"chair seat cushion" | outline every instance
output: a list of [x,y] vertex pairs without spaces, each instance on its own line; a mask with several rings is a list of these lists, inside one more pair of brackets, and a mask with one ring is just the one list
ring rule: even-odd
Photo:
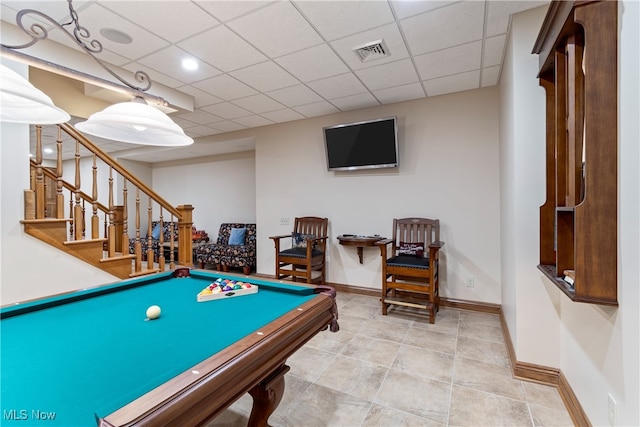
[[422,258],[411,255],[400,255],[391,258],[386,261],[387,266],[398,267],[404,267],[424,269],[429,269],[429,258]]
[[[279,253],[280,256],[287,256],[292,257],[305,258],[306,256],[306,248],[292,248],[290,249],[284,250]],[[311,256],[313,257],[322,256],[323,252],[319,250],[315,249],[312,249]]]

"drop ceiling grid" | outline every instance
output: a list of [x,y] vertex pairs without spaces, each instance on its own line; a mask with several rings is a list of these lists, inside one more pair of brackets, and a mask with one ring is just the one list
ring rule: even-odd
[[[549,1],[500,1],[488,0],[452,1],[302,1],[169,1],[121,2],[90,0],[74,2],[80,21],[106,47],[101,57],[131,72],[141,69],[150,74],[152,80],[193,96],[196,112],[176,112],[172,115],[188,134],[198,137],[279,122],[431,96],[498,84],[512,14],[542,5]],[[63,21],[68,20],[68,9],[63,2],[27,1],[2,1],[2,19],[14,23],[16,11],[28,7],[43,11]],[[352,50],[356,46],[384,38],[392,56],[363,64]],[[135,40],[129,46],[106,41],[98,31],[106,27],[128,32]],[[178,66],[177,58],[191,55],[202,61],[200,71],[189,75]],[[69,46],[75,46],[58,30],[53,30],[52,37]]]

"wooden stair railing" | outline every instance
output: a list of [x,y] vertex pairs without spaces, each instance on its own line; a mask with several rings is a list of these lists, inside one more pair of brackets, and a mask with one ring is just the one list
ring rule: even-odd
[[[110,260],[128,260],[130,272],[126,275],[135,276],[175,268],[175,263],[188,266],[193,265],[192,252],[192,205],[182,205],[174,207],[69,124],[57,125],[57,139],[55,143],[57,152],[55,165],[44,166],[42,151],[42,126],[36,126],[36,157],[30,161],[31,173],[31,186],[25,193],[25,231],[59,247],[82,247],[81,242],[99,242],[102,246],[102,253],[96,261],[86,260],[110,272],[115,270],[105,264]],[[169,242],[164,242],[163,232],[160,236],[157,255],[153,252],[152,227],[155,211],[162,228],[167,214],[171,228],[177,222],[177,241],[172,229]],[[73,163],[73,184],[63,178],[63,132],[71,138],[75,151]],[[106,166],[108,170],[108,194],[100,199],[98,193],[98,166]],[[90,192],[83,189],[82,160],[88,150],[91,159],[90,186]],[[114,205],[114,174],[122,179],[122,205]],[[141,232],[141,195],[148,199],[146,232]],[[128,196],[130,185],[135,193],[135,205],[133,219],[129,218]],[[47,232],[56,237],[44,236],[42,231],[34,231],[37,223],[47,224],[39,227],[46,229],[56,229],[55,224],[65,224],[61,230]],[[133,229],[133,254],[130,253],[129,229]],[[169,257],[167,266],[164,245],[169,244]],[[84,259],[90,251],[84,249],[82,254],[73,254]],[[67,199],[69,216],[65,218],[65,198]],[[178,259],[174,260],[174,249],[177,249]],[[56,240],[64,240],[64,245],[58,244]],[[146,265],[143,270],[143,262],[146,255]],[[131,269],[131,258],[135,261]],[[134,223],[133,227],[129,226],[130,221]]]

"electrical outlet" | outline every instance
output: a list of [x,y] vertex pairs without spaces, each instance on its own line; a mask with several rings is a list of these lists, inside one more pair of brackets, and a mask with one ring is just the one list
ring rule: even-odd
[[474,288],[475,286],[475,281],[474,277],[468,277],[465,282],[466,286],[469,288]]
[[609,392],[608,397],[608,419],[610,426],[614,427],[616,426],[617,408],[617,404],[615,400]]
[[291,225],[290,224],[290,218],[286,217],[281,217],[280,220],[280,225],[285,226]]

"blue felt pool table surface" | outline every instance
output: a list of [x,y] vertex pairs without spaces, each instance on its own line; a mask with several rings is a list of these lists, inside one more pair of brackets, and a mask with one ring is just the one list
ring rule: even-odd
[[[286,313],[315,296],[312,288],[250,278],[249,282],[258,285],[259,293],[198,303],[195,295],[222,274],[192,272],[190,277],[174,279],[172,271],[151,277],[125,281],[102,287],[3,308],[1,326],[1,379],[2,425],[29,425],[24,421],[53,416],[45,425],[78,426],[96,425],[96,417],[104,417]],[[146,308],[156,304],[163,310],[159,319],[146,320]]]

